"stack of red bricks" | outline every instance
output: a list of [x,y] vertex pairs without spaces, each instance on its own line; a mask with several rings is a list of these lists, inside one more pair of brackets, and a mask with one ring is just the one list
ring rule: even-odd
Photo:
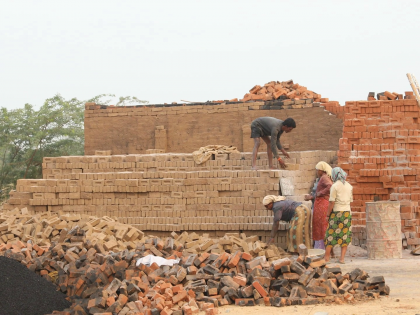
[[328,99],[327,98],[327,102],[324,102],[319,105],[322,106],[328,111],[335,115],[336,117],[340,119],[344,119],[345,109],[345,107],[340,105],[339,102],[335,101],[328,101]]
[[[346,102],[345,109],[343,137],[340,141],[338,156],[339,165],[348,173],[348,181],[354,186],[354,202],[352,206],[354,231],[354,238],[356,243],[363,244],[363,228],[366,224],[365,203],[377,200],[394,200],[402,202],[401,212],[402,230],[406,239],[406,245],[410,248],[420,244],[420,211],[418,205],[420,198],[420,156],[419,107],[416,100],[410,98],[403,99],[397,95],[398,99],[390,100]],[[406,92],[406,96],[410,96],[412,92]]]
[[292,99],[296,100],[305,99],[312,99],[316,102],[328,103],[328,98],[321,98],[321,95],[309,90],[305,87],[293,82],[293,80],[279,82],[281,81],[273,81],[269,82],[262,86],[256,85],[247,93],[241,101],[245,102],[251,100],[260,100],[267,101],[279,99]]

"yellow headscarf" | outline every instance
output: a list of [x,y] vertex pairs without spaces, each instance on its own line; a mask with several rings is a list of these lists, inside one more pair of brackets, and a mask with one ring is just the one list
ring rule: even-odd
[[332,177],[332,170],[331,166],[327,163],[323,161],[321,161],[316,165],[316,169],[319,170],[325,171],[330,178]]
[[265,206],[273,202],[281,201],[286,200],[286,197],[282,196],[270,195],[268,195],[264,197],[262,202],[264,206]]

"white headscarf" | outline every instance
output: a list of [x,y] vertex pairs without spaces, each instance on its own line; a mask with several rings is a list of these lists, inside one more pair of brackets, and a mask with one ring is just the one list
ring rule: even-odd
[[327,173],[327,174],[331,179],[332,175],[332,170],[331,166],[327,163],[323,161],[320,161],[316,166],[315,168],[318,170],[321,170]]
[[273,202],[276,202],[286,200],[286,197],[282,196],[270,195],[268,195],[264,197],[262,202],[264,206],[265,206]]

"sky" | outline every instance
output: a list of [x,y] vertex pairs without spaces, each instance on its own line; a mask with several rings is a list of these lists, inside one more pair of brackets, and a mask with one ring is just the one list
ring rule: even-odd
[[295,1],[271,0],[155,1],[130,0],[122,1],[97,0],[47,1],[18,1],[0,0],[0,107],[11,109],[22,108],[26,102],[39,107],[44,100],[58,94],[66,98],[88,99],[103,93],[119,96],[135,96],[153,104],[177,102],[184,100],[196,102],[240,98],[256,84],[262,85],[270,81],[291,80],[335,101],[365,100],[369,92],[397,92],[412,91],[405,73],[412,73],[420,78],[420,45],[417,39],[420,29],[420,0],[342,1],[311,0]]

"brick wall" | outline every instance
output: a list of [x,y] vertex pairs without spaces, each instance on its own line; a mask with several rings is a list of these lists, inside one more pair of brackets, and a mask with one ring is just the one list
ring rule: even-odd
[[[318,150],[338,150],[338,139],[342,136],[342,120],[331,114],[322,107],[314,107],[314,103],[300,104],[305,101],[300,99],[299,104],[291,105],[270,106],[265,102],[229,103],[207,105],[199,104],[192,106],[178,106],[158,107],[159,105],[122,107],[103,106],[87,103],[85,113],[85,154],[93,154],[97,150],[111,150],[113,154],[139,154],[144,153],[149,149],[162,149],[168,152],[192,152],[203,146],[214,144],[233,145],[243,152],[248,152],[252,150],[253,142],[250,138],[250,122],[258,117],[269,116],[284,119],[291,117],[297,121],[297,129],[290,133],[283,135],[281,139],[283,144],[288,144],[288,150],[295,151]],[[330,103],[320,105],[336,108],[338,105]]]
[[416,100],[406,99],[404,100],[346,102],[345,109],[343,135],[339,145],[338,160],[340,166],[348,172],[348,181],[354,186],[354,202],[352,206],[354,230],[354,241],[356,245],[364,243],[366,238],[365,228],[366,222],[365,202],[377,200],[396,200],[401,202],[401,212],[402,230],[406,239],[404,244],[409,247],[420,244],[420,211],[418,204],[420,197],[420,154],[419,107]]

